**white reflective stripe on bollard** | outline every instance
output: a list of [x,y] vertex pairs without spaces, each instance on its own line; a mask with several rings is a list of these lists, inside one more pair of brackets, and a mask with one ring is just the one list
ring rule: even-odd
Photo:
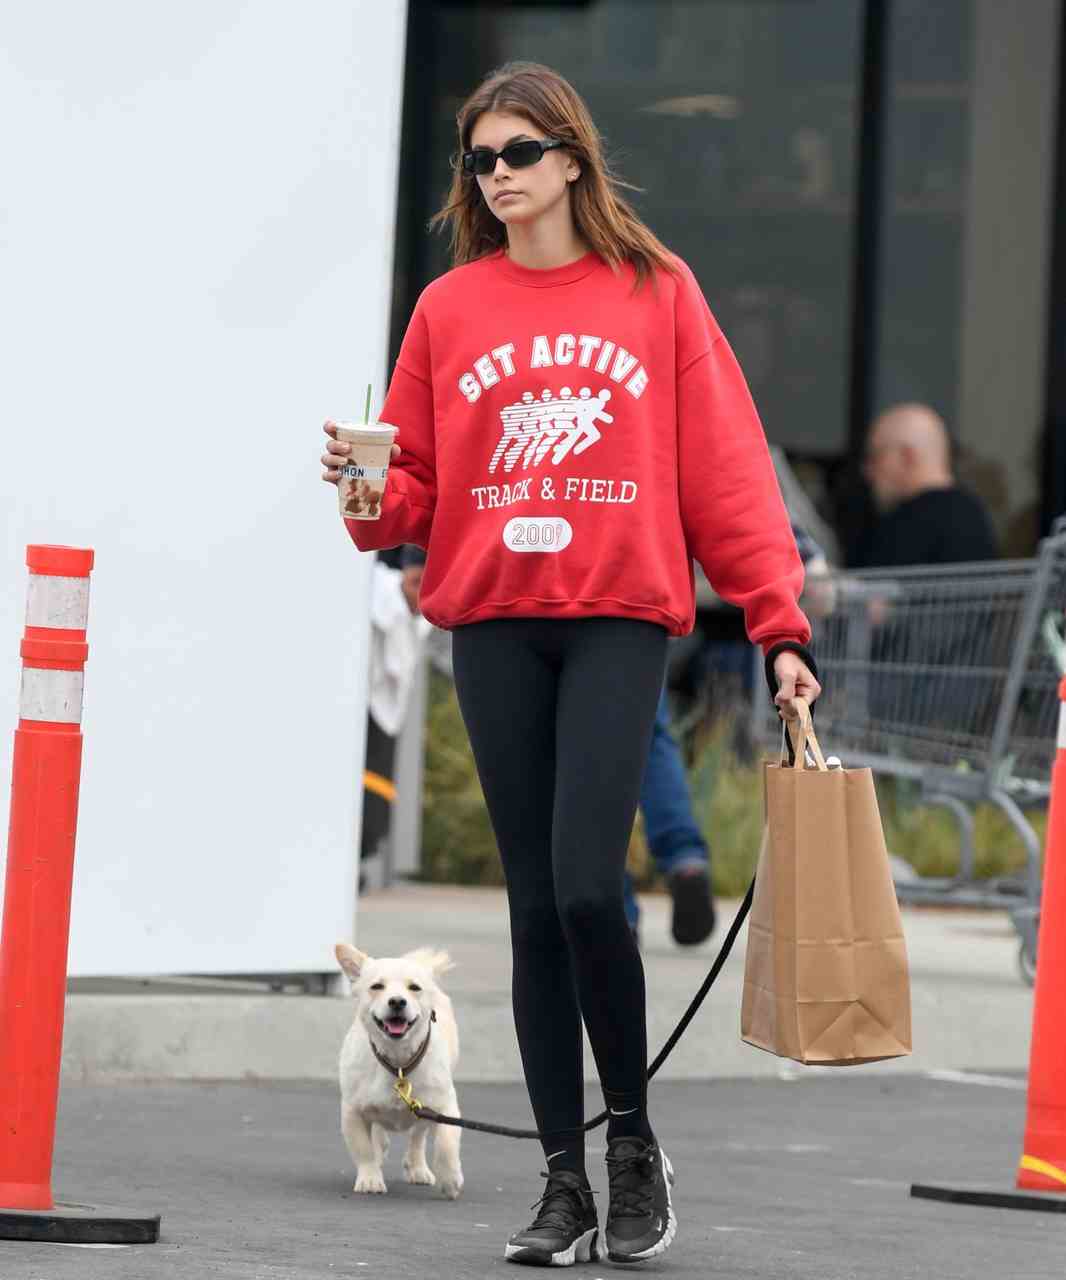
[[80,724],[82,714],[84,671],[78,671],[24,667],[22,673],[19,714],[21,719],[55,723]]
[[89,603],[89,577],[61,577],[31,573],[29,579],[26,619],[26,626],[76,630],[85,630],[87,626]]

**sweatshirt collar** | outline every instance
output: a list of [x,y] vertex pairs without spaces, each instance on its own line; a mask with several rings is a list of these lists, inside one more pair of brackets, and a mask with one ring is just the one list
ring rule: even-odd
[[598,254],[591,250],[580,258],[564,266],[551,269],[534,269],[521,266],[513,261],[502,251],[493,254],[490,259],[496,270],[513,282],[530,287],[545,288],[572,283],[584,278],[603,263]]

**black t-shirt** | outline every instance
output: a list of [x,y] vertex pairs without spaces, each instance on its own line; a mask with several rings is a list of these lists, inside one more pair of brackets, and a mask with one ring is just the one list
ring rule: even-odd
[[903,502],[879,519],[860,549],[856,567],[878,568],[963,563],[993,559],[998,556],[998,548],[990,520],[978,499],[963,489],[952,487],[928,490]]

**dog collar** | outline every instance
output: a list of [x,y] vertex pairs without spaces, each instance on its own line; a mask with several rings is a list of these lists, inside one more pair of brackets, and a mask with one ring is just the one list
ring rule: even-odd
[[370,1039],[370,1046],[374,1055],[380,1064],[395,1077],[401,1080],[417,1067],[423,1059],[428,1049],[433,1024],[436,1020],[436,1014],[434,1009],[431,1013],[426,1036],[422,1044],[411,1059],[404,1065],[397,1067],[381,1054],[374,1042]]

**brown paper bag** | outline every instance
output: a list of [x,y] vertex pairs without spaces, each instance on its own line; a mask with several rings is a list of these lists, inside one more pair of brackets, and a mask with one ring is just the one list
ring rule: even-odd
[[[796,763],[765,766],[766,824],[749,924],[741,1020],[742,1039],[755,1046],[805,1064],[849,1065],[902,1056],[911,1052],[910,990],[905,942],[870,769],[827,769],[812,728],[809,709],[800,702],[800,719],[794,737]],[[805,747],[809,747],[818,767],[804,768]]]

